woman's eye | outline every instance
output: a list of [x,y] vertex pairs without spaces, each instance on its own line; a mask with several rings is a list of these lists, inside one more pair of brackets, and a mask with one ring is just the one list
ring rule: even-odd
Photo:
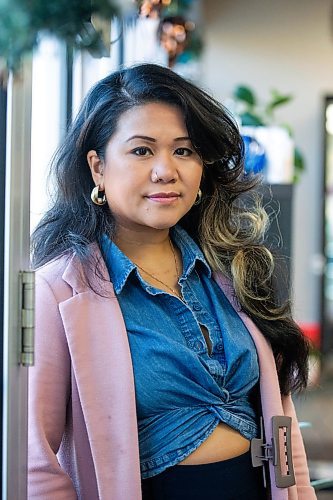
[[193,151],[191,149],[187,148],[177,148],[175,152],[175,154],[179,155],[180,156],[189,156],[193,154]]
[[140,156],[147,156],[151,154],[151,150],[149,148],[145,147],[140,147],[136,148],[132,151],[135,155]]

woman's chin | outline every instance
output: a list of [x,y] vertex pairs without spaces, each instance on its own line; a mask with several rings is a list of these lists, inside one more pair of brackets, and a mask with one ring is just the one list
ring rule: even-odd
[[147,223],[147,227],[158,230],[162,230],[169,229],[174,226],[179,222],[180,218],[173,218],[175,219],[170,219],[166,221],[161,220],[150,223],[149,226]]
[[167,217],[158,215],[155,217],[141,218],[132,219],[121,217],[116,217],[116,226],[136,230],[158,230],[160,231],[169,229],[177,224],[183,215],[180,216],[176,215]]

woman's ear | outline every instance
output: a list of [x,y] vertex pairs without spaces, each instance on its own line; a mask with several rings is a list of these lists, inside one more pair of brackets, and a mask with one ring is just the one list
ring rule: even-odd
[[104,190],[104,164],[102,160],[100,159],[95,150],[90,150],[87,154],[87,160],[89,167],[90,168],[92,177],[96,186],[98,185],[99,186],[101,191]]

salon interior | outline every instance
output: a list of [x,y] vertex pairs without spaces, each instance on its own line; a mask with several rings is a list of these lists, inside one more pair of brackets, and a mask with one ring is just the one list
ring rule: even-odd
[[[2,336],[1,350],[2,388],[2,498],[21,500],[26,499],[25,452],[27,417],[27,380],[29,365],[33,364],[33,324],[21,325],[20,308],[33,309],[33,276],[29,269],[29,236],[47,206],[46,171],[54,151],[64,135],[86,92],[95,82],[120,66],[143,62],[152,62],[167,66],[206,89],[227,107],[239,125],[245,143],[245,170],[262,176],[262,196],[272,222],[267,234],[267,243],[278,254],[283,270],[285,288],[292,298],[294,318],[311,341],[309,389],[294,397],[306,449],[311,477],[318,499],[333,499],[333,0],[165,0],[77,2],[58,0],[40,3],[25,12],[26,2],[19,0],[0,15],[0,196]],[[59,4],[58,8],[48,9],[50,4]]]

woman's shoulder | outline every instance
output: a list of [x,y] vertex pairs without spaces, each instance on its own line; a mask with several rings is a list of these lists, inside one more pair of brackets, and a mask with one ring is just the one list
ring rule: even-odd
[[[53,258],[36,268],[35,271],[38,276],[48,277],[57,276],[63,273],[70,266],[79,269],[82,265],[82,261],[75,250],[70,249],[65,252]],[[87,246],[86,257],[86,262],[92,261],[95,259],[100,257],[101,255],[99,248],[97,244],[93,242]]]
[[74,252],[67,252],[62,254],[43,264],[35,269],[36,276],[46,279],[48,281],[52,281],[56,279],[63,274],[69,263],[73,260],[74,256]]
[[49,286],[60,297],[65,297],[70,294],[84,292],[90,290],[100,290],[102,283],[110,281],[106,266],[101,253],[99,247],[96,243],[91,243],[84,259],[79,257],[77,253],[72,250],[60,255],[44,264],[36,270],[36,279],[37,283],[43,283]]
[[58,303],[65,299],[70,297],[73,295],[71,287],[66,282],[63,277],[69,264],[73,261],[75,255],[71,252],[67,252],[51,260],[39,267],[35,270],[36,284],[36,295],[37,297],[49,291],[56,297]]

